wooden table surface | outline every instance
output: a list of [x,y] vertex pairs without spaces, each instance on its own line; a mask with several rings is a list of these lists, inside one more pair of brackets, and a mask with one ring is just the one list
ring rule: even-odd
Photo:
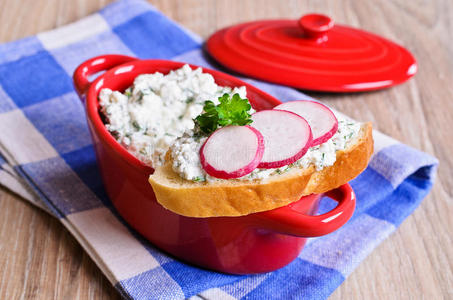
[[[453,0],[411,1],[404,0],[386,1],[273,1],[269,0],[253,1],[228,0],[216,1],[191,1],[163,0],[151,2],[167,15],[205,38],[219,28],[239,22],[267,18],[297,18],[308,12],[320,12],[331,16],[336,21],[365,29],[397,41],[411,50],[419,61],[419,72],[412,80],[400,86],[378,92],[340,95],[316,93],[308,93],[359,120],[371,120],[377,129],[407,144],[439,157],[440,165],[437,179],[432,192],[398,230],[372,253],[333,294],[330,299],[453,299],[453,161],[452,157],[453,138]],[[118,299],[119,295],[75,240],[57,220],[0,187],[0,299]],[[97,10],[111,1],[92,0],[66,1],[62,0],[0,0],[0,42],[7,42],[72,22]]]

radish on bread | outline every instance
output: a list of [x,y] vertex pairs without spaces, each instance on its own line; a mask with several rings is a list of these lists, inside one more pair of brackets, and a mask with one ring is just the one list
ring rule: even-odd
[[156,168],[154,173],[148,178],[159,203],[168,209],[178,214],[191,217],[240,216],[281,207],[298,200],[303,196],[315,193],[323,193],[335,188],[351,180],[361,173],[366,167],[373,151],[372,123],[363,123],[357,136],[345,149],[336,152],[336,162],[317,171],[313,164],[305,168],[294,167],[287,172],[281,174],[273,175],[268,178],[260,180],[246,181],[238,179],[221,180],[212,182],[195,182],[181,178],[172,168],[171,156],[167,152],[167,159],[165,164]]
[[273,108],[276,110],[283,110],[292,112],[306,119],[312,130],[313,138],[312,147],[323,143],[330,139],[334,135],[338,129],[338,121],[334,113],[326,106],[318,102],[310,100],[298,100],[296,101],[291,101],[283,103]]
[[200,160],[204,170],[210,175],[219,178],[228,179],[242,177],[252,172],[260,164],[264,151],[264,142],[262,134],[257,130],[249,126],[228,126],[216,130],[204,143],[200,151]]
[[251,116],[253,121],[251,126],[257,129],[264,137],[264,154],[257,168],[278,168],[293,163],[302,157],[312,145],[312,133],[309,125],[305,119],[294,113],[280,110],[264,110],[255,113]]

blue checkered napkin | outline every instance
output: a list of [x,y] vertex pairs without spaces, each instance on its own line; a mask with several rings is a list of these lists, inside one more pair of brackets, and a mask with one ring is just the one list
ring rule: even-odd
[[[376,152],[368,168],[352,184],[357,194],[357,210],[350,222],[339,230],[327,236],[311,240],[296,260],[285,268],[271,273],[251,276],[226,275],[197,268],[172,259],[141,238],[119,218],[108,200],[100,180],[82,106],[72,86],[71,76],[76,66],[88,58],[105,53],[118,53],[147,58],[172,58],[205,66],[210,66],[200,53],[200,39],[168,19],[145,2],[132,0],[115,2],[99,12],[71,25],[22,40],[0,46],[0,183],[13,190],[22,191],[31,186],[32,190],[25,198],[44,203],[74,236],[124,297],[130,299],[175,299],[191,297],[200,297],[212,299],[241,299],[302,298],[323,299],[332,293],[360,262],[412,212],[431,188],[437,162],[433,157],[403,145],[375,131]],[[304,94],[290,88],[249,80],[253,84],[284,101],[307,98]],[[332,202],[323,202],[323,211],[331,208]]]

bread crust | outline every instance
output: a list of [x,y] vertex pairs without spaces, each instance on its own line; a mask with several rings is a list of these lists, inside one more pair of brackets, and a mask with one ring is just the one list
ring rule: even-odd
[[287,173],[273,176],[268,179],[256,181],[230,180],[217,183],[200,183],[184,180],[172,170],[170,161],[155,170],[149,179],[158,202],[166,208],[178,214],[191,217],[240,216],[281,207],[298,200],[303,196],[315,193],[323,193],[340,186],[356,177],[366,168],[373,151],[372,123],[367,123],[362,126],[360,139],[351,147],[343,151],[338,151],[336,161],[332,166],[326,167],[317,172],[314,166],[304,169],[294,169]]

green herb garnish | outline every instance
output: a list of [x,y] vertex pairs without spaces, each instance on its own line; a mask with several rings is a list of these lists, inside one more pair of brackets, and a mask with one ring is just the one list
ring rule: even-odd
[[134,120],[132,123],[133,127],[138,131],[142,129],[141,128],[137,121]]
[[112,136],[117,140],[120,138],[120,135],[118,131],[111,131]]
[[143,98],[145,94],[141,91],[140,92],[138,98],[136,100],[137,103],[142,104],[143,104]]
[[220,104],[216,105],[211,100],[205,101],[202,114],[195,118],[195,124],[203,133],[209,134],[216,130],[218,127],[222,127],[230,125],[236,125],[243,126],[252,123],[251,114],[249,113],[251,106],[248,99],[242,99],[239,94],[235,94],[231,97],[230,95],[225,93],[224,95],[218,98]]
[[129,99],[132,95],[132,93],[130,89],[127,89],[125,92],[125,94]]
[[195,177],[191,179],[195,182],[201,182],[205,181],[205,178],[201,176],[197,176],[199,177]]

